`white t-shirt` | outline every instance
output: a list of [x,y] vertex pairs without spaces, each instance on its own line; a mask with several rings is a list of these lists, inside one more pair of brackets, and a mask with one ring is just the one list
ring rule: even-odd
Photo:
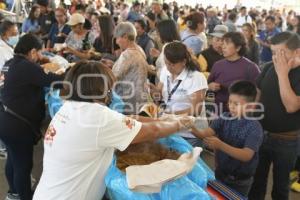
[[104,106],[94,103],[75,102],[67,101],[54,117],[50,124],[45,136],[44,145],[43,173],[34,195],[34,200],[72,200],[76,199],[89,200],[100,200],[104,194],[105,190],[105,186],[104,179],[107,171],[112,161],[115,149],[125,150],[137,134],[141,128],[141,123],[123,115],[111,110]]
[[160,77],[161,75],[162,70],[166,68],[165,60],[164,51],[165,46],[169,43],[167,43],[163,45],[161,52],[155,63],[156,67],[157,75],[157,77]]
[[1,39],[0,40],[0,50],[1,54],[0,59],[0,71],[1,71],[5,63],[6,62],[12,58],[13,58],[14,55],[14,51],[12,47],[11,47],[5,42]]
[[248,14],[244,16],[238,15],[238,18],[236,22],[237,29],[238,31],[242,31],[242,26],[246,23],[250,23],[250,24],[252,23],[252,19],[250,15],[249,16]]
[[[173,81],[172,81],[170,72],[166,68],[161,71],[160,81],[163,85],[162,95],[164,101],[167,105],[166,112],[174,112],[183,110],[188,109],[191,105],[190,98],[189,100],[188,96],[198,91],[203,90],[207,90],[208,86],[207,81],[205,77],[202,72],[196,71],[188,71],[187,69],[183,70],[179,76]],[[205,109],[205,102],[198,102],[202,103],[202,107],[200,115],[196,116],[203,120],[204,125],[201,125],[203,129],[207,124]],[[181,136],[190,138],[194,138],[196,137],[189,132],[178,132],[177,134],[181,135]],[[176,86],[181,79],[181,82],[178,87],[173,94],[170,101],[168,101],[168,95]],[[168,89],[168,79],[169,81],[169,92]]]

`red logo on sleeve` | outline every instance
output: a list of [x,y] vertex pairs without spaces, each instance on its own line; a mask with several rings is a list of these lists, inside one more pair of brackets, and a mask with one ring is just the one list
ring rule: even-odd
[[128,128],[131,129],[135,126],[135,122],[132,118],[126,117],[125,117],[123,121]]
[[44,140],[46,144],[50,145],[51,146],[53,142],[54,138],[56,134],[56,131],[54,127],[52,126],[54,125],[50,125],[47,130],[45,136]]

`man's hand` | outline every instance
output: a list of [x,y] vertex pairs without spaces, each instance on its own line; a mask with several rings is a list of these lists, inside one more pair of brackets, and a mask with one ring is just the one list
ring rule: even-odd
[[212,82],[208,85],[210,90],[216,92],[220,90],[221,88],[221,84],[214,82]]
[[205,144],[210,148],[214,150],[216,150],[220,149],[220,145],[221,146],[223,142],[218,138],[214,136],[210,136],[212,137],[208,137],[204,138],[204,144]]
[[287,76],[289,72],[292,68],[293,67],[292,64],[296,61],[291,61],[290,65],[289,62],[286,58],[285,56],[285,52],[282,50],[279,51],[275,53],[276,54],[272,57],[275,69],[278,76]]

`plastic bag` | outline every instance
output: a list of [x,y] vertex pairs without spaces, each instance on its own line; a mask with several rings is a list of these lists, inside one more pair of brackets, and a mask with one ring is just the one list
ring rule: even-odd
[[211,200],[209,194],[200,187],[186,176],[185,176],[178,179],[163,186],[163,187],[160,194],[160,199],[165,200],[169,200],[167,199],[174,200],[172,199],[192,200]]
[[69,67],[69,62],[63,57],[59,55],[53,54],[55,53],[47,52],[43,52],[42,54],[47,57],[48,57],[51,63],[55,63],[59,65],[61,68],[66,69]]
[[[190,144],[181,137],[179,136],[174,135],[166,138],[163,138],[159,140],[160,143],[172,148],[181,153],[191,152],[193,148]],[[194,179],[199,179],[195,177],[199,177],[200,174],[206,174],[207,180],[215,180],[214,172],[213,172],[201,158],[200,159],[199,157],[198,162],[194,168],[196,168],[196,170],[193,169],[188,175],[194,182],[198,182],[198,185],[202,185],[204,184]]]
[[[126,179],[126,175],[117,168],[115,158],[109,169],[107,174],[105,178],[105,185],[106,183],[108,197],[112,200],[159,200],[172,199],[207,200],[211,198],[204,189],[206,188],[208,177],[213,177],[213,173],[199,157],[198,162],[190,173],[174,181],[168,183],[163,186],[160,193],[148,194],[139,193],[129,190]],[[165,138],[159,140],[160,143],[181,153],[191,152],[192,146],[179,136],[174,136],[176,135]],[[212,176],[207,174],[211,173]]]

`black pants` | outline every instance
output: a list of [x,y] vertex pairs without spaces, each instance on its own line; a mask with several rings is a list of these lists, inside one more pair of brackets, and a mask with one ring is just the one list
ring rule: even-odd
[[21,200],[31,200],[33,194],[31,188],[31,173],[33,165],[33,155],[34,137],[30,127],[29,127],[21,121],[13,116],[9,116],[11,115],[0,110],[0,139],[5,143],[7,150],[8,155],[6,164],[5,168],[5,172],[9,187],[9,192],[19,194]]
[[269,172],[271,164],[273,164],[273,179],[272,200],[289,200],[289,174],[295,166],[295,162],[297,157],[297,140],[285,140],[273,138],[265,135],[264,140],[259,152],[259,163],[254,178],[254,182],[250,191],[249,196],[249,200],[264,200],[266,192],[268,177]]

